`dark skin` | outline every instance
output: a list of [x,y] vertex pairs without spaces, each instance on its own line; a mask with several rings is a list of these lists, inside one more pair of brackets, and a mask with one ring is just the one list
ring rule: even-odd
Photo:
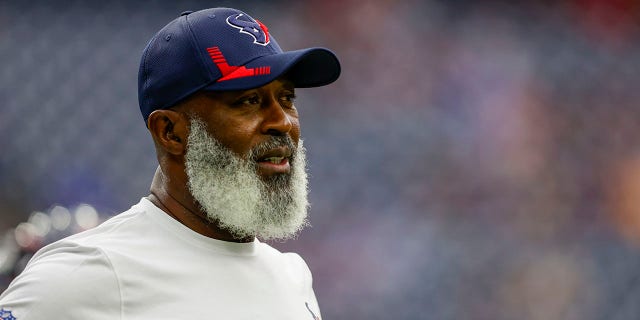
[[[225,241],[240,242],[252,242],[254,237],[238,239],[214,222],[210,222],[188,189],[187,184],[188,178],[185,172],[185,160],[189,131],[189,115],[196,116],[206,123],[209,133],[221,143],[242,158],[246,159],[249,152],[253,147],[268,140],[273,136],[289,135],[297,146],[300,136],[300,128],[298,114],[293,102],[295,96],[293,83],[283,79],[278,79],[264,86],[244,91],[198,92],[169,110],[156,110],[150,114],[147,124],[155,144],[159,165],[152,182],[148,199],[173,218],[194,231],[205,236]],[[275,166],[259,162],[257,172],[261,178],[266,179],[282,170],[284,166]],[[289,150],[272,150],[273,155],[289,154]]]

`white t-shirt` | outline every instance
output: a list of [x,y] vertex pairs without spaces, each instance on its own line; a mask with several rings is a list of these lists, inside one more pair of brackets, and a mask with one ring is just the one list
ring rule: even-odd
[[121,319],[157,320],[162,319],[240,319],[309,320],[320,319],[320,313],[313,289],[311,273],[302,258],[294,253],[282,253],[257,239],[250,243],[236,243],[217,240],[203,236],[187,228],[166,214],[145,198],[127,211],[109,220],[98,227],[51,244],[38,252],[21,275],[17,277],[0,297],[0,309],[19,320],[56,319],[108,320]]

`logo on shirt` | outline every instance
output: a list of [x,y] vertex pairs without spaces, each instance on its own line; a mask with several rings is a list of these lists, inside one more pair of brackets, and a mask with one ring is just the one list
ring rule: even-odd
[[305,304],[308,310],[311,314],[314,320],[321,320],[321,318],[315,315],[315,314],[311,309],[308,302],[305,302]]
[[11,314],[13,313],[9,310],[5,310],[4,308],[1,308],[0,311],[0,320],[18,320]]

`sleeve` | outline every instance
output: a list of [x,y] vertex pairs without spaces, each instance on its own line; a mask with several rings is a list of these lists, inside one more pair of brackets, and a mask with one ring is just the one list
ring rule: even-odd
[[121,296],[117,276],[107,256],[102,250],[95,248],[89,248],[71,244],[53,244],[35,255],[21,275],[17,277],[0,297],[0,310],[11,315],[18,320],[73,319],[112,320],[121,318]]
[[296,263],[299,274],[301,275],[303,279],[304,293],[306,297],[306,307],[315,320],[321,320],[321,315],[320,310],[315,294],[313,287],[313,279],[312,274],[308,266],[302,257],[296,253],[288,253]]

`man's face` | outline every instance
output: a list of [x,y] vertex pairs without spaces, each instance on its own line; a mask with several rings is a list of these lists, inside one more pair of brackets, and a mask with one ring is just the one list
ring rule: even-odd
[[257,89],[240,92],[208,93],[200,94],[189,101],[190,111],[190,129],[185,160],[189,191],[211,219],[240,239],[257,235],[264,239],[291,237],[306,224],[307,203],[307,182],[304,151],[299,136],[299,128],[296,111],[293,105],[293,88],[283,81],[277,81]]
[[[275,136],[289,137],[296,147],[300,138],[300,129],[297,111],[293,103],[295,96],[295,90],[292,83],[284,80],[276,80],[262,87],[244,91],[202,92],[195,95],[189,102],[198,117],[205,122],[209,131],[217,141],[243,159],[247,159],[252,149],[256,146],[271,140]],[[257,165],[257,172],[264,180],[277,175],[289,173],[290,169],[289,158],[293,150],[284,146],[267,150],[262,150],[262,154],[255,154]]]

